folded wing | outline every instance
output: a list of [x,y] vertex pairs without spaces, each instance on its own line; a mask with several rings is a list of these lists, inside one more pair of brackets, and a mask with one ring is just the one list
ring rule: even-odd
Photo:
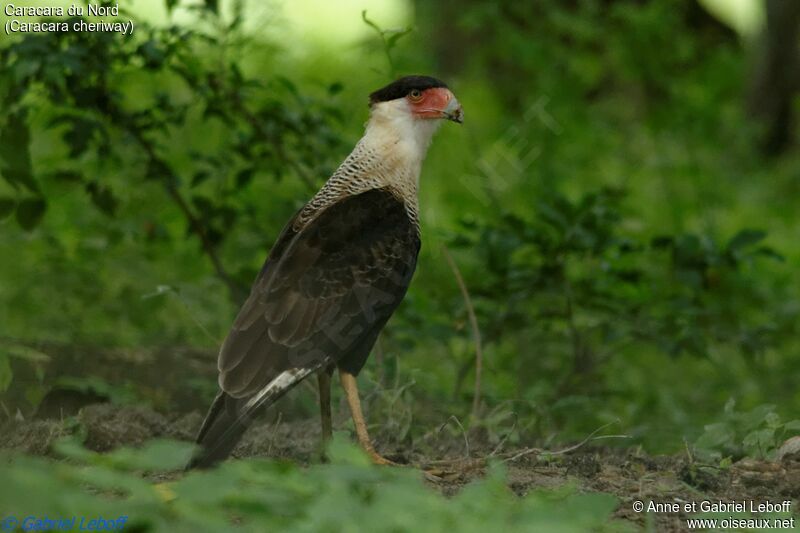
[[330,205],[299,229],[294,229],[291,221],[275,245],[221,349],[219,357],[219,383],[224,392],[235,398],[248,398],[258,393],[278,376],[290,374],[304,377],[318,368],[346,360],[358,370],[366,358],[378,333],[403,298],[414,271],[420,244],[417,226],[409,217],[404,204],[387,189],[375,189],[339,200]]

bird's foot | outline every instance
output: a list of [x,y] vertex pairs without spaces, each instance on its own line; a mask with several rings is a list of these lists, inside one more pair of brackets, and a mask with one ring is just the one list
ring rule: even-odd
[[[420,467],[409,464],[403,464],[392,461],[382,456],[373,450],[366,450],[373,464],[377,465],[416,469]],[[440,482],[447,477],[447,473],[441,469],[437,468],[430,469],[424,468],[420,468],[421,473],[428,481],[435,482]]]
[[371,448],[365,449],[373,464],[384,466],[418,469],[427,480],[433,482],[441,482],[450,479],[454,479],[459,477],[464,473],[456,468],[445,466],[418,465],[397,463],[381,455]]
[[367,452],[373,464],[387,466],[405,466],[390,460],[384,457],[379,454],[373,449],[368,449]]

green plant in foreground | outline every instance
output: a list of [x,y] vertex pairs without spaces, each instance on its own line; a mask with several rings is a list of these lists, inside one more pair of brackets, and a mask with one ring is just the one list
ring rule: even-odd
[[171,483],[153,483],[147,479],[163,477],[156,473],[181,468],[192,450],[189,444],[170,441],[152,441],[141,449],[119,449],[104,455],[85,450],[74,440],[60,441],[55,448],[70,461],[56,463],[43,459],[11,454],[1,458],[7,466],[0,492],[4,513],[20,520],[27,516],[101,516],[107,519],[128,515],[126,529],[138,531],[226,530],[233,525],[243,530],[342,531],[482,531],[489,525],[508,531],[621,531],[622,524],[609,521],[618,501],[611,495],[598,493],[580,494],[571,486],[532,492],[520,498],[508,489],[502,464],[493,465],[485,479],[467,486],[451,499],[425,485],[419,472],[414,469],[373,467],[362,453],[344,439],[335,438],[330,450],[331,463],[307,468],[272,460],[232,460],[213,470],[193,472]]
[[773,405],[762,405],[746,412],[735,411],[735,400],[731,399],[725,405],[724,413],[718,422],[704,426],[704,432],[695,443],[695,447],[702,453],[708,454],[715,459],[737,459],[744,457],[771,458],[784,441],[794,435],[800,434],[800,420],[793,420],[782,422]]

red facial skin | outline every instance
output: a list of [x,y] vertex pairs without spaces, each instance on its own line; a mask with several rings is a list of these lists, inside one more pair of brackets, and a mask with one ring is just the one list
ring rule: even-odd
[[420,92],[419,96],[415,97],[410,93],[406,98],[409,104],[415,117],[426,119],[437,119],[446,117],[446,109],[449,103],[454,97],[453,93],[447,88],[431,88]]

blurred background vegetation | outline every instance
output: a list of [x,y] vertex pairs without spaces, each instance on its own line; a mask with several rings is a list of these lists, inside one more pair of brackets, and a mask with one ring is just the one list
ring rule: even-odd
[[[800,410],[798,316],[800,312],[798,195],[800,163],[794,125],[799,14],[794,1],[552,0],[524,3],[371,0],[276,2],[122,1],[123,19],[136,22],[133,37],[107,33],[32,33],[0,36],[0,377],[2,417],[29,419],[49,411],[69,415],[68,398],[145,404],[163,412],[204,410],[215,390],[215,353],[282,223],[323,183],[362,134],[368,93],[401,74],[426,73],[445,79],[465,106],[464,128],[443,127],[432,146],[421,180],[423,250],[413,285],[362,374],[375,434],[384,442],[407,444],[453,415],[486,440],[521,444],[574,442],[609,422],[651,453],[673,452],[696,440],[726,456],[768,452],[797,430],[788,421]],[[283,407],[293,416],[312,416],[315,397],[301,387]],[[482,354],[480,387],[475,386],[477,350]],[[69,5],[55,0],[16,5]]]

